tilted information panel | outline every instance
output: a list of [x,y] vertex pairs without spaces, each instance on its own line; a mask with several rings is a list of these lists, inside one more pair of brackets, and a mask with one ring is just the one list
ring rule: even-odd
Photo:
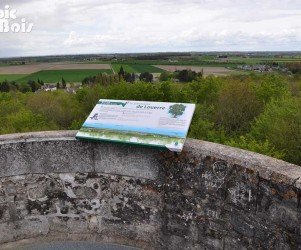
[[195,108],[195,104],[181,103],[156,102],[142,101],[113,100],[100,99],[95,107],[75,137],[78,139],[99,140],[138,144],[168,148],[169,150],[178,152],[182,151]]

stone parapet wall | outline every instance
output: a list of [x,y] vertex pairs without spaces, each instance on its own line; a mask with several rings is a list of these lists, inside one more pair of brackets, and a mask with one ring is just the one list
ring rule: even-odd
[[188,139],[181,154],[145,147],[103,142],[85,142],[75,140],[75,131],[58,131],[8,135],[0,136],[0,249],[11,249],[34,242],[46,242],[60,240],[79,240],[115,243],[149,249],[301,249],[301,167],[254,153],[217,144]]

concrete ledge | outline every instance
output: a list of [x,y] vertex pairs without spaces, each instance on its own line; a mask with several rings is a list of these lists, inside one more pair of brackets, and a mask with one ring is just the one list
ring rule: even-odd
[[154,179],[158,178],[158,150],[143,147],[117,144],[106,142],[86,142],[75,140],[76,131],[55,131],[53,132],[42,132],[18,134],[4,135],[0,136],[0,178],[9,176],[40,173],[54,173],[77,172],[93,172],[108,173],[150,179]]
[[267,156],[253,152],[248,151],[241,149],[214,143],[192,139],[187,139],[184,149],[192,153],[196,158],[206,156],[211,156],[225,161],[233,165],[239,165],[244,167],[255,172],[262,178],[267,180],[271,180],[282,183],[286,183],[294,186],[301,189],[301,167],[290,163]]
[[[89,171],[118,174],[153,179],[158,178],[158,155],[161,150],[137,146],[104,142],[86,142],[75,140],[76,131],[47,131],[40,132],[0,135],[0,177],[23,174],[34,173],[47,173],[74,172],[78,171],[89,172]],[[301,188],[301,167],[270,157],[256,153],[215,143],[191,139],[187,139],[185,144],[184,151],[190,152],[195,157],[212,156],[225,161],[229,163],[243,166],[248,169],[257,172],[259,176],[265,179],[288,183],[298,188]]]

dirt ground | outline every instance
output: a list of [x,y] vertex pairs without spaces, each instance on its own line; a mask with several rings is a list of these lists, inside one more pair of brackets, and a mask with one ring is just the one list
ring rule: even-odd
[[70,63],[39,63],[35,64],[22,65],[10,66],[6,66],[0,67],[0,74],[29,74],[37,72],[41,70],[54,70],[75,69],[111,69],[111,68],[109,64],[90,64]]
[[231,70],[224,67],[211,67],[193,66],[184,66],[166,65],[154,65],[154,66],[162,69],[168,71],[173,72],[177,70],[182,70],[186,69],[198,72],[200,72],[203,70],[205,76],[212,75],[220,75],[220,76],[224,75],[228,75],[235,72],[235,70]]

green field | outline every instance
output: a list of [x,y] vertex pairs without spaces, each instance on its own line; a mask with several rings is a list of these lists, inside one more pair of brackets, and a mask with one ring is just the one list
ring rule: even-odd
[[132,68],[138,73],[148,72],[153,73],[160,73],[164,72],[164,70],[151,65],[131,65]]
[[143,65],[133,64],[112,64],[112,68],[114,69],[115,73],[118,73],[120,69],[121,65],[123,67],[124,71],[126,71],[128,73],[142,73],[146,72],[155,73],[161,73],[165,71],[161,69],[151,65],[147,65],[141,64]]
[[85,77],[98,75],[100,73],[107,73],[109,74],[113,72],[109,69],[78,69],[74,70],[44,70],[25,76],[17,81],[21,83],[30,81],[28,80],[33,80],[37,81],[38,79],[42,80],[46,83],[55,83],[59,81],[63,78],[68,82],[81,82]]
[[17,81],[19,79],[23,78],[27,76],[27,74],[0,74],[0,82],[2,82],[6,80],[9,81]]
[[118,73],[119,71],[121,66],[123,67],[124,71],[126,71],[128,73],[135,73],[134,69],[129,65],[123,64],[112,64],[112,67],[115,73]]

